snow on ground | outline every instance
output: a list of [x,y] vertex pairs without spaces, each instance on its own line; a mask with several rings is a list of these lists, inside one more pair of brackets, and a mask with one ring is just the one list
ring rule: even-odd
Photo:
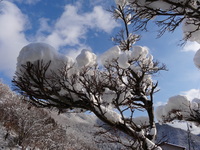
[[7,133],[6,132],[5,128],[1,127],[0,128],[0,134],[1,132],[0,137],[0,150],[2,150],[6,147],[7,143],[5,140],[5,136],[3,136]]
[[21,150],[21,148],[17,146],[14,147],[16,148],[12,147],[12,149],[7,147],[9,146],[7,145],[13,145],[11,144],[13,143],[9,142],[10,138],[14,138],[12,136],[8,136],[6,139],[6,132],[7,134],[5,127],[3,127],[0,123],[0,150]]
[[199,135],[200,133],[200,127],[197,126],[192,123],[188,123],[188,125],[187,124],[187,122],[181,121],[175,121],[171,123],[167,123],[167,125],[169,125],[175,128],[177,128],[187,131],[188,127],[187,126],[189,126],[190,128],[191,133],[197,135]]

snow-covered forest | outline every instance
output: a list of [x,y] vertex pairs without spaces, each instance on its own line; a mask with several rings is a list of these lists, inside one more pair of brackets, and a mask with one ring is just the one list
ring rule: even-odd
[[[198,135],[191,134],[193,128],[198,128],[200,123],[200,98],[188,99],[186,96],[178,95],[170,97],[166,104],[154,108],[154,94],[159,92],[159,81],[154,77],[159,76],[160,72],[167,71],[167,66],[158,60],[151,54],[151,50],[144,46],[140,46],[135,44],[142,37],[135,32],[148,30],[148,24],[151,23],[156,25],[158,29],[158,37],[162,36],[167,32],[174,32],[178,27],[182,26],[182,30],[183,36],[182,43],[189,41],[194,41],[200,44],[199,30],[200,26],[199,14],[200,2],[197,0],[155,0],[151,1],[145,0],[116,0],[115,5],[111,7],[109,11],[115,20],[121,23],[121,28],[116,35],[113,35],[111,42],[116,44],[101,54],[96,54],[90,49],[84,49],[74,58],[61,53],[54,47],[42,41],[26,44],[21,50],[17,58],[16,71],[12,81],[15,92],[11,91],[5,84],[0,83],[0,143],[1,149],[56,149],[60,150],[87,149],[118,150],[122,149],[147,150],[162,150],[162,144],[166,142],[186,147],[189,150],[194,150],[200,147]],[[171,126],[164,124],[178,121],[184,121],[187,125],[186,131],[175,129]],[[196,52],[193,60],[196,67],[200,69],[200,50]],[[180,139],[175,139],[167,129],[179,133]],[[137,117],[136,113],[144,115]],[[183,134],[186,138],[181,138]]]

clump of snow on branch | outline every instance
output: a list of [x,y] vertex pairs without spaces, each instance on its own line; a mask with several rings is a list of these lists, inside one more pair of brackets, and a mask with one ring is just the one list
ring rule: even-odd
[[198,50],[195,55],[193,59],[195,66],[200,69],[200,50]]
[[183,29],[184,35],[186,37],[188,36],[189,37],[188,40],[194,42],[194,41],[200,43],[200,32],[199,27],[197,22],[199,21],[193,19],[189,18],[190,19],[185,19],[184,22],[182,29]]
[[20,65],[27,63],[25,62],[29,62],[33,63],[38,60],[42,60],[46,62],[46,64],[49,60],[53,60],[56,55],[57,57],[57,53],[55,49],[51,46],[47,44],[43,43],[39,43],[35,44],[36,43],[32,43],[22,48],[22,50],[21,50],[19,55],[17,59],[18,61],[17,67],[18,66],[22,66]]
[[[195,111],[198,111],[200,106],[200,102],[199,101],[200,99],[193,99],[191,104],[191,108]],[[197,101],[196,102],[196,100],[197,100]]]
[[103,113],[101,114],[109,120],[111,120],[115,123],[122,122],[122,119],[120,114],[113,110],[112,109],[112,108],[101,106],[100,107],[96,107],[96,110],[99,111],[100,114]]
[[130,65],[128,61],[129,61],[128,58],[127,54],[125,53],[123,53],[119,56],[118,61],[119,67],[120,67],[125,69],[129,67]]
[[165,105],[158,106],[156,110],[156,116],[157,120],[161,123],[169,122],[173,120],[185,120],[192,121],[191,117],[195,117],[195,113],[198,113],[198,111],[200,104],[200,100],[195,98],[191,102],[186,96],[178,95],[170,98],[169,99]]
[[[29,62],[30,63],[35,64],[38,60],[42,60],[44,64],[51,62],[50,63],[49,70],[53,70],[55,71],[63,67],[66,62],[69,63],[70,63],[70,58],[67,57],[58,53],[53,47],[48,44],[44,43],[32,43],[22,48],[17,59],[17,72],[19,72],[23,70],[22,65],[24,65]],[[51,73],[50,71],[49,73]]]
[[119,46],[114,46],[116,47],[113,47],[108,50],[101,55],[101,61],[103,65],[104,65],[111,62],[113,59],[117,59],[118,58],[120,54],[120,50]]
[[[127,5],[125,4],[131,5],[135,9],[140,9],[139,6],[144,6],[142,7],[146,6],[152,9],[159,9],[163,11],[173,10],[174,11],[180,11],[182,10],[178,7],[176,7],[176,10],[173,5],[169,3],[162,0],[149,1],[147,0],[137,0],[139,1],[133,0],[115,0],[116,4],[120,6]],[[184,5],[187,1],[188,0],[170,0],[171,2],[176,3],[180,3]],[[193,7],[197,7],[196,2],[193,2]]]
[[97,59],[95,54],[88,50],[85,49],[84,48],[81,52],[76,58],[77,63],[79,67],[81,67],[92,66],[96,64],[96,59]]
[[[137,46],[133,46],[132,50],[128,51],[120,51],[120,48],[118,46],[114,46],[116,47],[113,47],[104,53],[101,57],[101,61],[103,65],[105,65],[112,62],[114,60],[112,59],[117,59],[118,64],[120,68],[127,69],[128,67],[135,68],[140,67],[140,68],[146,65],[146,66],[153,67],[153,56],[149,54],[148,48],[147,47]],[[140,61],[140,64],[130,64],[134,61]]]
[[[135,6],[144,6],[148,7],[152,9],[159,9],[163,11],[168,11],[170,10],[179,12],[184,11],[180,8],[182,4],[183,5],[187,3],[189,1],[187,0],[169,0],[169,2],[168,2],[161,0],[156,0],[152,1],[146,0],[115,0],[116,4],[120,6],[127,4],[130,5],[128,4],[133,5],[131,6],[135,8],[133,9],[139,9]],[[198,0],[193,0],[195,1],[191,1],[191,4],[193,8],[198,8]],[[178,7],[173,5],[173,3],[178,4],[176,3],[181,4],[180,7]],[[185,11],[189,11],[191,10],[187,10]],[[170,3],[171,1],[171,5]]]
[[184,110],[188,108],[190,104],[187,98],[187,97],[179,95],[171,97],[170,97],[165,107],[165,110],[167,114],[169,111],[174,109],[175,111],[175,109],[180,110]]
[[127,2],[127,0],[115,0],[116,4],[119,6],[123,7]]
[[106,102],[105,103],[111,104],[109,103],[112,103],[113,100],[117,97],[116,93],[108,88],[105,88],[105,90],[102,95],[102,99]]
[[133,51],[131,53],[131,58],[136,59],[138,58],[143,59],[147,56],[148,52],[148,49],[145,47],[138,46],[134,46],[133,49]]

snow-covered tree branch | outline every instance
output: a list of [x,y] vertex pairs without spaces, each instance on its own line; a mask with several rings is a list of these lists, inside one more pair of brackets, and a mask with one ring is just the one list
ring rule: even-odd
[[167,103],[167,104],[159,106],[156,110],[156,116],[159,122],[162,123],[170,122],[174,120],[183,120],[191,122],[194,122],[198,127],[200,123],[200,116],[199,118],[200,112],[200,100],[196,98],[191,101],[187,99],[187,97],[179,95],[178,95],[170,98],[169,99]]
[[[155,130],[155,126],[153,112],[153,95],[157,90],[157,83],[153,83],[152,76],[161,70],[165,70],[165,66],[160,64],[156,61],[154,61],[152,55],[149,54],[147,48],[134,45],[132,51],[120,51],[118,46],[113,47],[102,55],[102,62],[103,66],[97,64],[96,55],[88,50],[84,50],[77,57],[75,61],[60,54],[56,53],[54,49],[49,45],[42,43],[33,43],[23,48],[18,58],[18,63],[16,75],[13,82],[18,90],[24,95],[29,96],[31,102],[44,107],[57,107],[58,109],[79,110],[83,111],[88,110],[92,112],[103,121],[109,125],[114,127],[124,132],[137,141],[144,148],[148,142],[154,138],[155,134],[150,132],[151,130]],[[136,109],[144,111],[147,111],[149,119],[147,127],[149,131],[141,126],[134,122],[134,113]],[[130,116],[124,115],[128,112]],[[144,129],[146,133],[142,134]],[[30,54],[34,52],[34,56]]]
[[[133,26],[132,26],[135,31],[142,30],[148,30],[148,24],[150,21],[155,23],[159,28],[159,31],[158,36],[162,36],[166,31],[174,32],[173,31],[182,24],[183,24],[184,39],[187,40],[189,39],[194,41],[195,40],[193,35],[199,35],[200,20],[199,19],[200,9],[200,4],[199,0],[116,0],[118,7],[113,9],[117,12],[120,9],[124,7],[128,8],[126,10],[126,14],[129,14],[129,22],[131,22]],[[118,14],[117,17],[119,17],[123,19],[123,15]]]

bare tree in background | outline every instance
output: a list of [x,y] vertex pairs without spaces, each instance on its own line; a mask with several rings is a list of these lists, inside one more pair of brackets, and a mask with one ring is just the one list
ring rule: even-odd
[[[34,149],[40,148],[41,149],[56,149],[61,150],[65,149],[66,143],[65,145],[66,135],[66,131],[61,128],[54,120],[55,119],[51,118],[49,114],[42,109],[39,109],[30,105],[28,102],[21,99],[23,98],[11,92],[9,88],[8,87],[6,93],[4,92],[4,96],[0,95],[0,101],[3,97],[7,97],[7,99],[3,101],[1,101],[0,105],[0,120],[1,126],[6,127],[4,128],[8,131],[7,132],[4,137],[6,142],[7,140],[8,142],[8,147],[12,148],[18,145],[19,146],[24,150],[29,147],[33,148]],[[0,84],[0,91],[3,93],[2,88],[7,86],[1,83]],[[8,95],[12,95],[12,97],[10,96]]]

